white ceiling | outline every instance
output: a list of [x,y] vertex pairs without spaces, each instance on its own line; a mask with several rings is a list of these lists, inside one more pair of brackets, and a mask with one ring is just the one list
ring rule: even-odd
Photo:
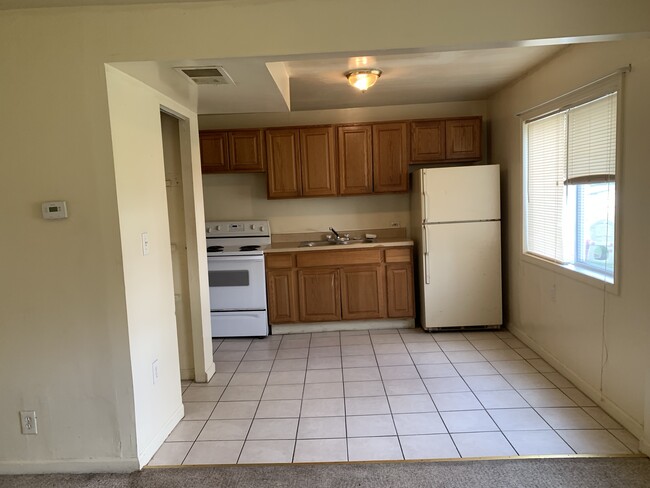
[[[359,57],[334,57],[323,55],[300,59],[242,58],[113,63],[117,68],[167,94],[181,94],[195,105],[199,114],[256,113],[331,109],[460,101],[483,100],[558,51],[562,46],[534,46],[476,50],[433,52],[408,52]],[[197,85],[173,68],[181,66],[221,66],[233,80],[233,85]],[[344,73],[355,67],[374,67],[384,71],[375,85],[363,94],[348,85]]]

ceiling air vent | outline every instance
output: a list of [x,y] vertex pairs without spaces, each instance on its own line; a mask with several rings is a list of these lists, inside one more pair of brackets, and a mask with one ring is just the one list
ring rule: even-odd
[[185,75],[198,85],[219,85],[234,84],[234,82],[226,72],[222,66],[197,66],[195,67],[176,67],[175,70]]

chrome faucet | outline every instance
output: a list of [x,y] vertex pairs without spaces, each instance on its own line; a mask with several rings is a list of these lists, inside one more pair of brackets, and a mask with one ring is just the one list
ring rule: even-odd
[[329,230],[338,238],[340,238],[341,237],[337,231],[332,227],[329,227]]

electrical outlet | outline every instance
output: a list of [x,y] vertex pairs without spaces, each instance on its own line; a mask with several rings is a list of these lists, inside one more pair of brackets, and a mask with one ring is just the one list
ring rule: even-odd
[[398,228],[400,227],[400,222],[398,221],[394,221],[396,222],[391,222],[390,225],[391,227]]
[[37,434],[37,419],[35,411],[20,411],[21,432],[25,435],[33,435]]
[[153,361],[152,366],[152,380],[154,385],[158,383],[159,377],[159,362],[157,359]]

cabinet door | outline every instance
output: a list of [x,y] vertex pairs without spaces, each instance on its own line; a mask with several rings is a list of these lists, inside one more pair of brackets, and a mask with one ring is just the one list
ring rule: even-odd
[[445,122],[442,120],[432,120],[430,121],[417,121],[411,122],[411,162],[423,162],[440,161],[445,159]]
[[408,135],[406,122],[399,123],[373,124],[373,188],[375,193],[388,192],[408,192]]
[[269,323],[274,324],[297,322],[298,318],[296,298],[296,283],[295,272],[291,269],[280,269],[267,271],[267,287],[268,303]]
[[228,170],[228,149],[227,132],[223,131],[200,131],[200,141],[201,167],[203,173],[223,172]]
[[240,130],[228,132],[229,159],[231,171],[244,172],[264,172],[263,130],[254,129],[252,130]]
[[338,126],[338,152],[339,174],[339,194],[344,195],[372,194],[372,129],[370,125],[361,126]]
[[341,320],[340,291],[338,273],[338,269],[332,268],[321,268],[317,269],[302,269],[298,270],[299,306],[299,317],[301,322],[336,321]]
[[301,166],[302,196],[333,196],[337,195],[336,180],[336,173],[334,139],[334,132],[332,127],[316,127],[300,129],[300,156]]
[[267,173],[268,198],[288,198],[300,196],[301,192],[300,183],[300,173],[298,143],[299,145],[299,131],[296,129],[268,129],[266,133],[267,162],[268,166]]
[[342,316],[343,320],[356,319],[373,319],[386,317],[384,274],[381,266],[364,266],[346,267],[341,269],[341,294]]
[[413,267],[412,263],[395,263],[386,265],[387,299],[387,317],[392,318],[414,317]]
[[446,143],[446,160],[481,160],[481,131],[482,119],[478,117],[447,120],[445,125]]

